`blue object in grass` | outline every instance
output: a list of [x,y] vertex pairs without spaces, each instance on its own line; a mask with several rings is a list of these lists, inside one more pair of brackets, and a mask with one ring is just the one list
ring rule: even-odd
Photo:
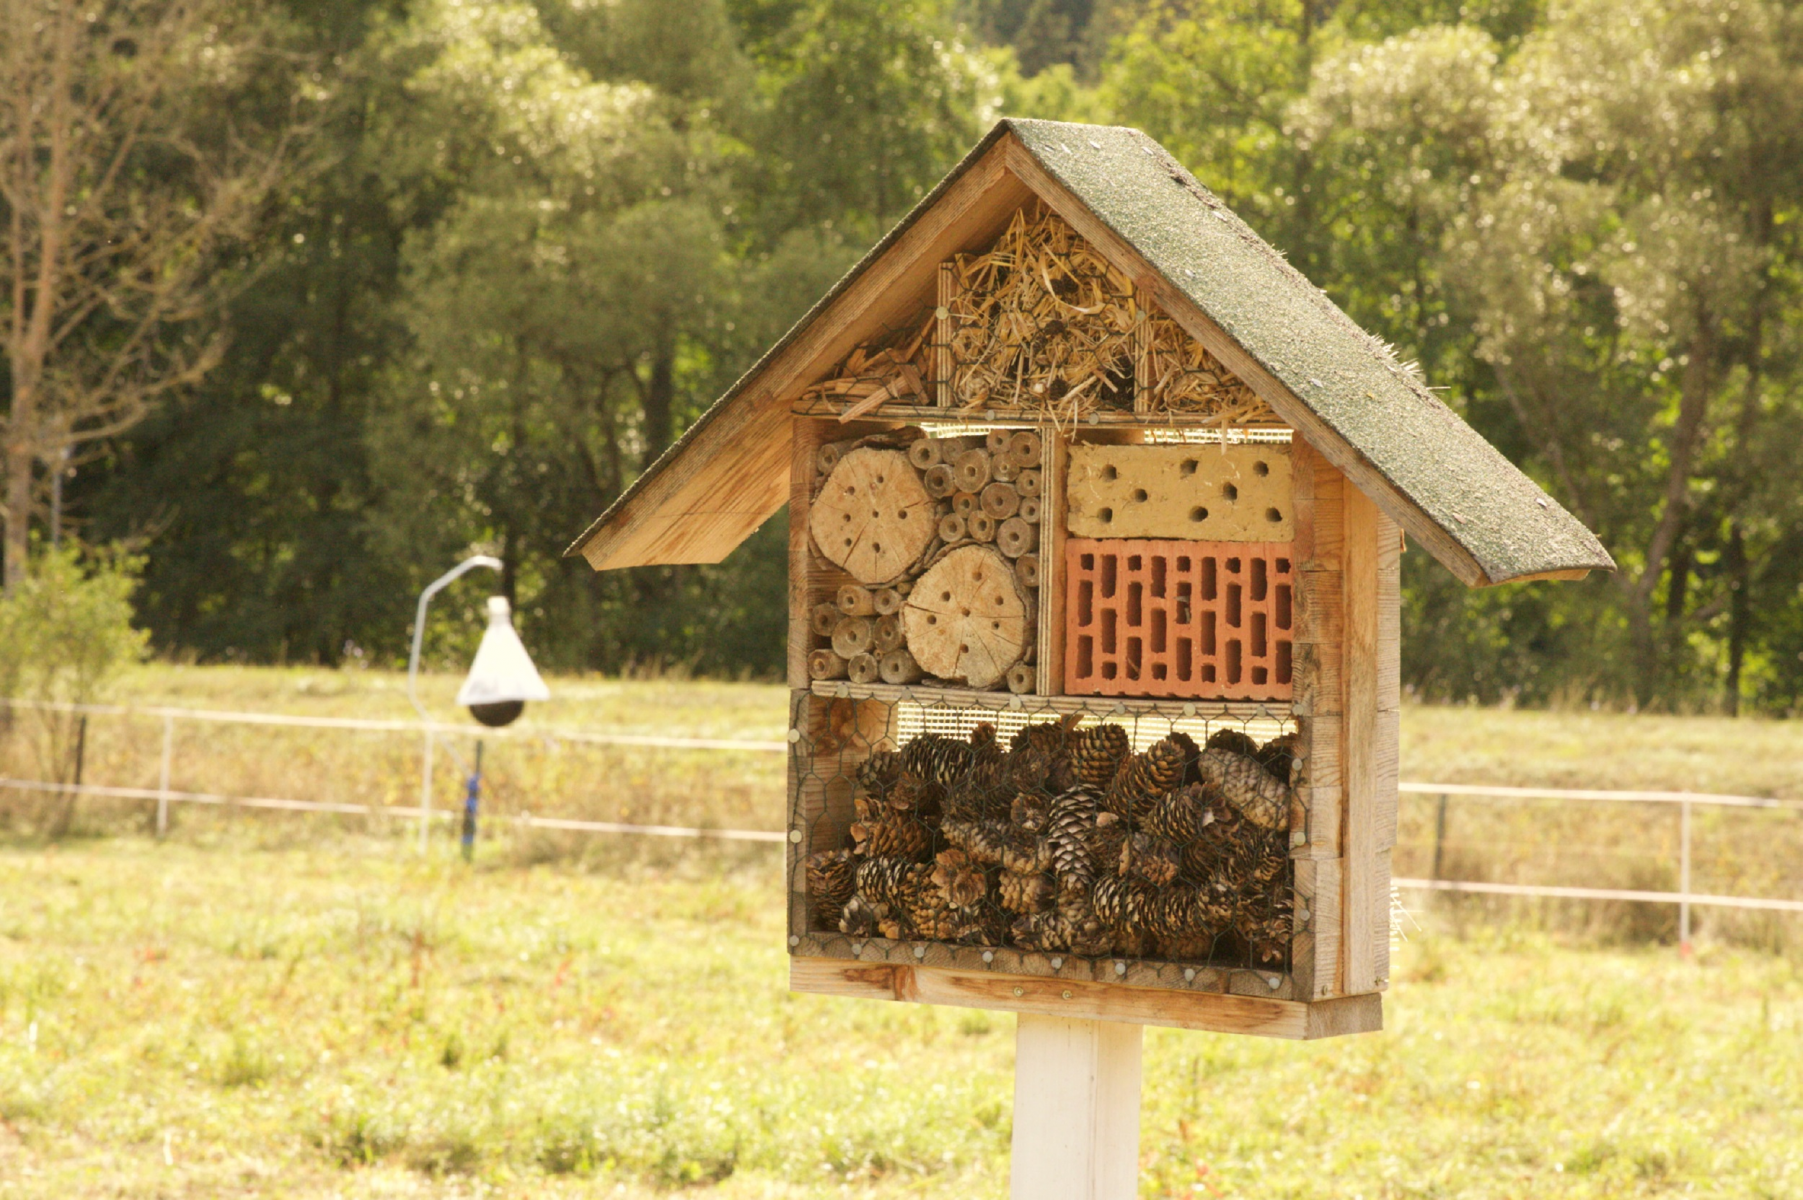
[[475,769],[467,779],[461,834],[462,855],[466,862],[472,861],[474,844],[476,836],[481,779],[481,767],[483,744],[478,739],[475,750]]

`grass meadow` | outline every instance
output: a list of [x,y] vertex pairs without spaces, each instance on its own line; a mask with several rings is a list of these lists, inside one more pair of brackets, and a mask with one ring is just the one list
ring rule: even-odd
[[[29,833],[35,801],[13,796],[13,831],[0,841],[0,1200],[23,1197],[1005,1196],[1013,1022],[1007,1015],[790,995],[785,988],[777,848],[519,833],[498,820],[467,867],[443,830],[424,859],[389,821],[180,808],[169,840],[144,838],[144,803],[83,802],[70,835],[52,843]],[[1147,1197],[1803,1197],[1803,972],[1787,925],[1706,919],[1696,956],[1680,960],[1661,912],[1412,899],[1382,1034],[1309,1045],[1148,1030],[1141,1191]],[[553,731],[574,728],[777,740],[785,722],[783,691],[762,685],[560,680],[528,737],[489,745],[493,810],[780,828],[782,754],[746,751],[704,754],[560,744]],[[1552,786],[1684,788],[1803,797],[1803,731],[1788,723],[1410,708],[1404,719],[1404,778]],[[1459,801],[1449,818],[1445,861],[1470,877],[1578,882],[1655,877],[1668,870],[1673,814],[1644,808]],[[172,787],[408,805],[418,789],[418,742],[404,735],[182,726]],[[151,667],[132,674],[113,698],[129,703],[342,716],[405,717],[403,682],[383,673]],[[1797,813],[1699,816],[1697,887],[1802,896]],[[155,787],[161,722],[95,717],[83,772],[89,781]],[[1405,798],[1398,873],[1431,854],[1433,800]],[[32,717],[21,714],[6,747],[8,773],[36,771]],[[435,709],[450,716],[448,678],[430,680]]]

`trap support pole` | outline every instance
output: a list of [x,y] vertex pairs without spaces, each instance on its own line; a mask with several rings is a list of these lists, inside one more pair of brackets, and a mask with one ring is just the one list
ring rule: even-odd
[[1142,1033],[1140,1025],[1021,1013],[1018,1017],[1011,1178],[1011,1200],[1131,1200],[1138,1192]]

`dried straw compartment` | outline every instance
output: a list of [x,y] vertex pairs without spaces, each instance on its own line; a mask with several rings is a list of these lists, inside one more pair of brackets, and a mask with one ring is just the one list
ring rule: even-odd
[[1289,999],[1294,917],[1288,780],[1303,778],[1306,764],[1293,761],[1296,727],[1287,705],[1088,702],[1077,698],[958,693],[831,682],[792,695],[790,945],[796,956],[1090,980]]

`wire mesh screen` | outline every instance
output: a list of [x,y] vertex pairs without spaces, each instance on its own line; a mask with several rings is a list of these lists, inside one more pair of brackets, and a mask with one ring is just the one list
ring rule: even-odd
[[1286,705],[1126,705],[1018,695],[982,704],[921,689],[878,695],[842,687],[796,693],[793,712],[791,946],[801,954],[1275,995],[1286,987],[1294,922],[1290,844],[1292,780],[1300,777],[1294,723]]

